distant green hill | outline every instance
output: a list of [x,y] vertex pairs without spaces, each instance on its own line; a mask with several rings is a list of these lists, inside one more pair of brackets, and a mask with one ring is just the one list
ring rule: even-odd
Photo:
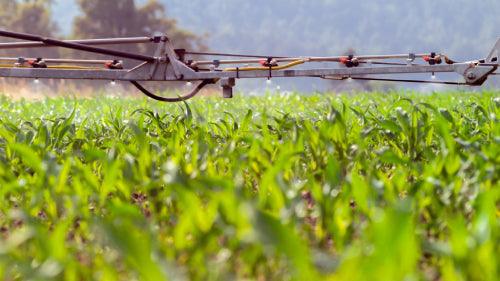
[[[430,50],[446,51],[457,57],[481,56],[486,54],[500,33],[500,1],[494,0],[471,1],[461,0],[425,0],[415,1],[381,0],[364,1],[354,0],[252,0],[209,0],[160,0],[167,5],[168,14],[178,20],[182,26],[200,34],[208,34],[209,45],[213,48],[251,52],[274,52],[292,54],[335,54],[351,47],[363,52],[425,51]],[[72,0],[56,0],[55,16],[63,25],[62,29],[68,33],[71,19],[77,12]]]
[[363,1],[357,0],[252,0],[215,0],[207,1],[163,0],[168,6],[171,15],[179,19],[181,25],[200,32],[206,32],[211,35],[211,45],[220,48],[248,51],[289,53],[294,54],[335,54],[352,47],[364,53],[371,52],[389,52],[424,51],[430,50],[445,51],[457,57],[482,56],[486,55],[497,37],[500,37],[500,1],[494,0],[475,1],[457,0],[422,0],[416,1],[382,0]]

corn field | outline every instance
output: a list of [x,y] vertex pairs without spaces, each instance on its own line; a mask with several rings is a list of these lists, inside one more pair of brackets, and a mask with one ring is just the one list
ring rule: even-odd
[[54,98],[41,101],[16,101],[0,97],[0,280],[409,280],[500,280],[500,91],[485,91],[480,93],[448,92],[427,94],[400,92],[351,95],[319,95],[281,94],[223,100],[218,98],[200,98],[188,103],[169,105],[138,99],[97,98],[89,99]]

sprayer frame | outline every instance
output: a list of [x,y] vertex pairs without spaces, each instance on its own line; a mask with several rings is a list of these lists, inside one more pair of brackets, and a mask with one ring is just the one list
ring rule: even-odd
[[[29,67],[0,67],[0,77],[43,79],[75,79],[129,81],[147,96],[160,101],[171,102],[182,101],[193,97],[206,85],[219,82],[225,98],[231,98],[237,79],[261,78],[270,79],[276,77],[290,78],[297,77],[310,77],[341,80],[350,79],[437,83],[476,86],[482,85],[497,70],[500,53],[500,38],[486,59],[463,62],[453,62],[443,55],[434,53],[424,54],[407,54],[364,56],[308,57],[282,57],[190,52],[175,49],[167,36],[76,40],[58,40],[29,34],[0,30],[0,36],[23,40],[29,42],[0,43],[0,49],[22,49],[48,47],[59,47],[110,56],[110,60],[43,59],[44,63],[72,63],[88,65],[96,65],[117,60],[119,58],[141,62],[131,69],[86,68],[71,69],[61,66],[56,69],[48,67],[43,68]],[[171,81],[201,81],[187,96],[175,98],[166,98],[155,95],[144,88],[139,82],[148,82],[150,81],[166,82]],[[411,74],[414,73],[455,73],[463,77],[464,82],[428,81],[385,79],[378,77],[367,77],[367,75],[382,75]],[[154,56],[150,56],[113,50],[95,46],[106,45],[139,44],[150,43],[158,45]],[[186,60],[186,55],[196,55],[245,57],[245,59],[227,60]],[[325,68],[294,69],[296,66],[316,62],[339,62],[339,67]],[[415,64],[416,59],[424,59],[431,64]],[[20,61],[21,58],[0,58],[4,61]],[[220,69],[220,65],[232,65],[232,68]],[[394,60],[405,60],[405,63],[393,63]],[[249,67],[248,64],[260,64],[256,67]],[[446,58],[446,64],[441,64],[442,58]],[[289,64],[280,66],[280,62]],[[206,65],[209,69],[201,69]],[[31,59],[22,59],[27,62]]]

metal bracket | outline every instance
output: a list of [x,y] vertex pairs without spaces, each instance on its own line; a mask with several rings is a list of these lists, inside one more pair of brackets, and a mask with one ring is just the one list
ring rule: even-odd
[[468,85],[479,86],[483,84],[487,79],[490,74],[496,71],[497,67],[495,66],[491,66],[487,65],[487,66],[478,65],[475,63],[466,63],[462,64],[456,64],[456,72],[462,75]]
[[166,49],[166,45],[165,41],[160,41],[160,43],[157,48],[155,52],[155,56],[156,60],[151,67],[150,73],[150,77],[152,80],[157,70],[160,63],[161,58],[165,53]]
[[495,46],[494,47],[490,53],[487,58],[487,62],[494,62],[493,59],[494,58],[496,57],[497,61],[496,60],[497,64],[500,56],[500,39],[498,39]]
[[[165,43],[165,52],[173,71],[174,77],[178,80],[186,81],[187,80],[197,80],[196,76],[196,72],[187,66],[177,58],[177,55],[173,46],[170,40],[166,37],[164,37]],[[167,72],[165,79],[168,80],[168,74]]]
[[222,92],[223,94],[223,98],[233,98],[233,89],[236,84],[236,82],[234,78],[224,78],[220,80],[220,84],[223,90]]

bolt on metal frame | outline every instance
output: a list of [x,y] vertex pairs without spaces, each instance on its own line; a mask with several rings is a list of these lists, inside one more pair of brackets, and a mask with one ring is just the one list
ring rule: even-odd
[[[25,78],[76,79],[128,81],[149,97],[164,102],[176,102],[186,100],[197,95],[200,90],[207,85],[219,82],[225,98],[233,98],[233,90],[237,79],[261,78],[270,79],[276,77],[292,78],[297,77],[309,77],[340,80],[349,79],[429,83],[478,86],[483,84],[490,75],[497,75],[498,61],[500,54],[500,38],[490,53],[485,59],[462,62],[453,62],[446,55],[433,53],[356,56],[308,57],[259,56],[245,54],[203,53],[175,49],[167,36],[76,40],[57,40],[36,35],[0,30],[0,36],[23,40],[27,42],[0,43],[0,49],[19,49],[47,47],[59,47],[110,56],[110,60],[96,60],[41,58],[10,58],[0,57],[0,77]],[[139,83],[150,81],[201,81],[188,95],[175,98],[160,97],[150,92]],[[464,82],[439,81],[429,81],[373,77],[366,75],[382,75],[413,74],[417,73],[454,73],[463,77]],[[154,56],[131,53],[100,47],[104,45],[141,44],[158,44]],[[140,61],[138,65],[130,69],[123,69],[108,67],[95,67],[102,64],[120,63],[119,58]],[[306,65],[317,62],[338,63],[338,67],[324,68],[296,68],[300,65]],[[218,56],[241,58],[228,60],[196,60],[195,56]],[[31,67],[25,64],[34,60],[43,61],[43,67]],[[91,65],[92,67],[63,65],[69,63],[77,65]],[[421,60],[426,64],[417,64],[416,60]],[[393,62],[396,60],[404,60],[404,62]],[[227,68],[220,67],[227,64]]]

